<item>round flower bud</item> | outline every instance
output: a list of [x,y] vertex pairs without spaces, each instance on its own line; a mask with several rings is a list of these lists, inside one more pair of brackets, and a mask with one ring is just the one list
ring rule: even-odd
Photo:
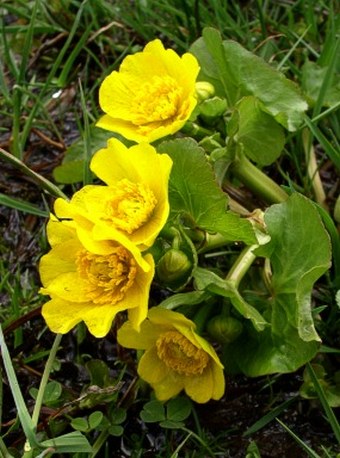
[[215,92],[215,88],[214,87],[211,83],[203,81],[201,81],[195,83],[195,88],[197,97],[199,101],[203,101],[214,96]]
[[177,249],[172,248],[165,253],[159,261],[157,267],[157,274],[160,280],[166,284],[170,284],[178,281],[184,278],[185,276],[191,268],[191,263],[187,255],[183,252]]
[[233,342],[242,333],[243,327],[241,322],[235,318],[219,315],[214,317],[208,322],[207,326],[207,330],[210,335],[218,342],[222,344],[227,344]]

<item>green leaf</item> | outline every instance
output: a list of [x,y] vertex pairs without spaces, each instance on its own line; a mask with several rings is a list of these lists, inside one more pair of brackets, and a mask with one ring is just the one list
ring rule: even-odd
[[104,417],[103,413],[100,411],[93,411],[89,416],[88,421],[90,429],[95,429],[99,426],[102,421]]
[[162,421],[158,424],[162,427],[168,429],[179,429],[184,427],[185,426],[183,422],[179,422],[170,420],[167,419],[167,420]]
[[314,328],[310,299],[313,285],[320,276],[327,271],[330,266],[331,256],[331,249],[329,236],[325,230],[318,212],[312,202],[302,195],[295,193],[285,203],[273,206],[265,213],[265,220],[273,248],[271,259],[273,273],[272,286],[277,297],[284,301],[288,295],[292,295],[296,302],[296,310],[288,317],[288,321],[298,329],[299,335],[304,341],[320,340]]
[[237,133],[232,134],[228,131],[229,135],[232,135],[235,142],[242,145],[244,153],[252,160],[261,166],[270,165],[278,158],[283,148],[285,140],[284,133],[282,127],[277,123],[273,117],[263,111],[259,102],[256,98],[252,96],[242,98],[235,108],[231,121],[234,132],[236,123],[233,119],[237,111],[236,117],[238,124]]
[[118,425],[111,425],[108,430],[109,434],[114,436],[117,437],[122,436],[124,432],[124,428],[122,426]]
[[41,443],[42,446],[47,448],[50,447],[54,448],[59,454],[62,453],[87,452],[92,452],[92,448],[86,437],[82,435],[79,431],[74,431],[74,432],[63,435],[56,438],[47,440]]
[[71,420],[71,426],[75,429],[79,431],[86,432],[89,430],[89,424],[87,420],[87,419],[81,417],[77,417]]
[[166,416],[168,420],[175,422],[180,422],[188,418],[190,414],[192,409],[192,405],[191,401],[187,398],[182,397],[178,397],[170,400],[167,404],[166,409]]
[[145,404],[142,411],[140,412],[140,416],[143,421],[146,422],[158,422],[162,421],[166,419],[164,406],[163,405],[160,401],[154,400],[156,401],[151,401]]
[[219,33],[215,29],[207,28],[203,32],[203,37],[199,38],[190,48],[190,52],[196,56],[199,62],[201,69],[199,77],[200,81],[207,81],[214,84],[217,96],[226,98],[232,108],[244,96],[252,95],[261,101],[264,110],[274,117],[278,122],[291,131],[295,131],[303,121],[303,113],[307,110],[308,106],[296,85],[281,73],[273,68],[263,60],[234,41],[222,41]]
[[198,267],[195,269],[194,276],[197,289],[211,292],[221,296],[230,298],[233,305],[242,316],[247,319],[250,319],[254,326],[258,331],[262,331],[268,323],[266,321],[256,308],[247,303],[240,294],[232,281],[225,280],[209,270]]
[[118,408],[114,408],[110,414],[110,422],[113,424],[117,424],[117,425],[122,423],[126,420],[127,416],[127,413],[125,409],[117,407]]
[[315,330],[311,310],[311,294],[314,283],[330,266],[331,253],[329,238],[316,209],[312,202],[296,192],[286,202],[272,206],[265,212],[265,221],[271,240],[266,248],[266,253],[260,249],[256,253],[270,257],[272,270],[271,297],[268,301],[263,300],[263,307],[267,309],[265,316],[271,322],[271,327],[258,334],[248,327],[248,332],[244,332],[241,337],[225,349],[224,356],[226,363],[238,368],[248,376],[258,376],[278,372],[282,373],[294,371],[313,358],[318,350],[320,340]]
[[171,211],[170,219],[175,221],[178,215],[184,216],[195,226],[210,232],[218,232],[231,241],[243,241],[249,245],[257,242],[250,222],[227,210],[227,195],[221,191],[216,182],[210,165],[204,156],[204,152],[195,141],[189,138],[183,138],[161,143],[158,148],[158,152],[167,154],[173,159],[173,167],[171,173],[169,187],[169,198]]
[[[48,405],[52,404],[59,399],[62,393],[62,387],[60,383],[56,381],[50,381],[46,386],[43,397],[43,401],[42,399],[43,404]],[[38,393],[38,389],[34,388],[30,388],[30,393],[35,400],[36,398]]]
[[86,368],[89,374],[91,379],[89,384],[99,387],[106,387],[114,384],[114,379],[110,375],[109,369],[107,365],[104,361],[97,359],[90,359],[86,364]]
[[[302,86],[305,91],[307,96],[314,105],[319,98],[319,96],[326,74],[327,76],[328,67],[320,67],[317,63],[307,60],[302,67]],[[323,99],[322,106],[330,107],[339,103],[340,99],[340,88],[339,75],[335,73],[332,76],[332,80],[325,93]]]
[[199,304],[205,301],[212,296],[211,294],[205,291],[189,291],[191,292],[181,293],[175,294],[170,296],[161,302],[158,306],[171,310],[181,305],[194,305]]

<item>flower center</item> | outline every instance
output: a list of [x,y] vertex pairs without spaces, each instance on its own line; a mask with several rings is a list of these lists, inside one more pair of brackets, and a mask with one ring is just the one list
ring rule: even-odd
[[151,80],[144,83],[135,94],[135,98],[132,102],[132,112],[134,115],[132,122],[137,125],[147,124],[153,122],[168,120],[174,118],[178,112],[181,104],[182,96],[182,91],[175,79],[167,75],[165,76],[154,76]]
[[93,254],[85,250],[79,251],[76,262],[77,268],[80,276],[87,281],[87,293],[88,299],[92,301],[96,304],[106,304],[110,303],[115,304],[123,299],[127,291],[133,284],[137,271],[136,262],[129,252],[123,246],[118,246],[112,254],[105,256]]
[[117,228],[129,234],[133,233],[135,231],[148,221],[152,214],[157,203],[156,197],[148,186],[140,183],[134,183],[124,178],[123,180],[119,181],[116,186],[112,187],[112,194],[106,204],[104,219],[113,224]]
[[206,367],[209,361],[209,357],[205,351],[195,346],[183,335],[176,331],[169,331],[160,335],[156,342],[156,344],[158,357],[171,369],[180,374],[183,374],[188,376],[192,375],[201,374]]

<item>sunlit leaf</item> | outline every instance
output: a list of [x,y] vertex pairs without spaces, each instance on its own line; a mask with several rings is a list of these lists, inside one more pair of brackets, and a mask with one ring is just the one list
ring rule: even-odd
[[296,85],[262,59],[233,41],[222,41],[218,31],[207,27],[203,32],[203,37],[199,38],[189,50],[198,58],[201,68],[199,80],[211,82],[215,87],[217,96],[225,97],[228,101],[231,108],[244,96],[252,95],[261,101],[264,110],[274,117],[278,122],[291,131],[296,130],[301,124],[303,120],[303,114],[308,108],[307,104]]
[[204,155],[203,151],[193,139],[186,138],[163,142],[158,148],[159,152],[168,154],[173,160],[173,167],[171,173],[169,187],[169,196],[171,212],[170,218],[176,219],[176,216],[180,215],[192,221],[193,225],[209,232],[216,232],[220,233],[231,241],[243,241],[248,244],[256,243],[256,239],[250,222],[227,210],[228,197],[218,186],[215,180],[212,169]]

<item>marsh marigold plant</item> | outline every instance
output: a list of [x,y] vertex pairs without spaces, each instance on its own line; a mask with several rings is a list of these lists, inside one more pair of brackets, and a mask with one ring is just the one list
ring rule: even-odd
[[113,320],[118,312],[127,310],[129,319],[133,328],[138,330],[147,313],[150,286],[154,273],[154,265],[152,256],[148,254],[143,257],[140,252],[133,253],[123,245],[116,241],[102,243],[94,241],[85,234],[81,243],[72,221],[60,221],[52,215],[47,227],[47,234],[51,248],[50,252],[41,258],[39,269],[43,287],[40,291],[52,298],[43,305],[42,314],[47,324],[52,331],[58,333],[66,333],[83,320],[90,331],[95,337],[104,337],[109,331]]
[[117,340],[122,346],[145,351],[138,364],[138,372],[140,377],[151,385],[155,392],[157,399],[165,401],[185,390],[186,394],[195,401],[199,403],[205,403],[211,399],[218,400],[224,395],[225,383],[223,372],[223,367],[213,347],[203,338],[195,332],[195,324],[180,313],[172,311],[159,307],[149,309],[148,318],[141,324],[140,333],[136,331],[129,322],[124,323],[118,332]]
[[63,199],[58,199],[55,204],[55,210],[58,217],[73,219],[80,238],[85,234],[91,235],[95,240],[118,240],[134,252],[138,249],[143,250],[151,246],[166,222],[169,214],[168,189],[168,184],[172,161],[167,154],[157,154],[155,148],[148,144],[141,144],[128,148],[115,138],[108,140],[107,148],[100,149],[91,160],[91,170],[107,185],[87,185],[73,195],[69,203]]
[[104,79],[99,92],[99,102],[102,109],[106,114],[97,122],[97,126],[121,134],[126,138],[138,142],[151,142],[168,135],[173,134],[181,129],[190,116],[197,103],[195,91],[195,84],[199,69],[198,62],[192,54],[186,53],[181,57],[170,49],[165,49],[161,41],[157,39],[147,44],[143,51],[126,57],[122,63],[118,71],[114,71]]

